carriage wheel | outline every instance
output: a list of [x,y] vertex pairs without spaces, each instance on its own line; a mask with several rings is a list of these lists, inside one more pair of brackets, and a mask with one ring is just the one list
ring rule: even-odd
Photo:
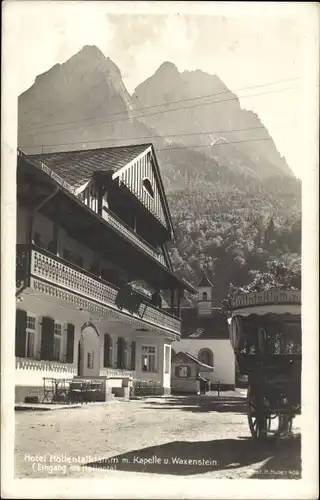
[[260,441],[266,438],[268,430],[270,429],[271,421],[270,417],[269,417],[264,414],[261,397],[254,396],[251,388],[249,385],[247,397],[248,407],[248,421],[250,430],[253,438]]

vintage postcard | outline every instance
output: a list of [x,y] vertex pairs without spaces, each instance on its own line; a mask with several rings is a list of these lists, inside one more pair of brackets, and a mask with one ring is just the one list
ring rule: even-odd
[[318,498],[318,232],[319,4],[312,2],[139,2],[3,1],[1,197],[2,227],[1,240],[2,494],[4,498]]

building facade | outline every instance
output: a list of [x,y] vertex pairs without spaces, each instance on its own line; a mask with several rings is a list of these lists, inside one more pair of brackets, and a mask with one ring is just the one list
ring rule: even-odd
[[[30,394],[43,397],[44,378],[69,379],[80,377],[105,380],[110,391],[128,385],[128,380],[146,380],[157,384],[165,394],[170,392],[171,344],[181,336],[180,301],[185,289],[192,291],[191,285],[177,277],[173,271],[166,245],[175,236],[157,160],[151,144],[134,146],[30,155],[18,151],[17,178],[17,235],[16,298],[17,302],[15,352],[16,356],[16,401],[22,401]],[[159,294],[163,291],[170,296],[170,310],[163,310]]]
[[172,394],[200,394],[200,381],[199,376],[206,380],[207,375],[215,369],[207,365],[198,360],[198,359],[189,353],[183,352],[179,352],[172,356],[171,388]]
[[212,366],[214,371],[206,373],[206,378],[210,381],[212,385],[220,385],[221,389],[229,389],[231,390],[235,388],[235,357],[230,342],[228,328],[225,318],[221,313],[221,308],[214,304],[214,287],[205,272],[197,285],[197,299],[194,304],[184,301],[182,304],[181,314],[182,320],[182,333],[180,339],[176,341],[172,344],[173,353],[177,353],[180,351],[190,354],[206,365]]

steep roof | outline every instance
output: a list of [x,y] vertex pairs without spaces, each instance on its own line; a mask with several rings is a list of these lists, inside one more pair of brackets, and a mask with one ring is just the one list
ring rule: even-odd
[[184,351],[180,351],[172,357],[172,361],[173,363],[178,362],[193,362],[200,366],[208,371],[213,371],[214,367],[207,365],[199,360],[194,356],[189,353]]
[[[180,302],[180,307],[183,309],[191,309],[189,308],[196,309],[197,307],[197,300],[194,298],[196,290],[194,288],[193,293],[193,294],[188,296],[187,292],[181,297]],[[169,290],[167,291],[163,291],[162,298],[162,306],[167,309],[171,309],[171,299],[170,292]],[[188,281],[187,283],[192,286]]]
[[34,163],[43,163],[51,169],[74,188],[78,188],[82,186],[90,180],[95,172],[115,172],[129,163],[146,150],[152,144],[143,144],[141,145],[133,145],[116,147],[80,150],[74,151],[56,152],[41,154],[27,155],[28,160]]
[[211,281],[209,279],[205,271],[203,271],[203,275],[200,279],[198,284],[197,287],[213,287],[213,285]]

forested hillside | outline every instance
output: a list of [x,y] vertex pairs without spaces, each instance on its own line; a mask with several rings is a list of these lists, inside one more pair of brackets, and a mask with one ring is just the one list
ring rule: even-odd
[[230,283],[240,287],[251,282],[259,272],[267,271],[267,262],[277,260],[295,268],[300,265],[301,239],[300,193],[281,193],[280,185],[274,178],[274,189],[270,189],[254,184],[245,188],[217,189],[213,186],[198,186],[195,190],[191,185],[188,189],[169,193],[169,200],[174,219],[177,236],[177,243],[171,250],[172,260],[175,268],[185,277],[196,283],[201,271],[201,266],[206,266],[215,287],[214,300],[218,303],[227,295]]

